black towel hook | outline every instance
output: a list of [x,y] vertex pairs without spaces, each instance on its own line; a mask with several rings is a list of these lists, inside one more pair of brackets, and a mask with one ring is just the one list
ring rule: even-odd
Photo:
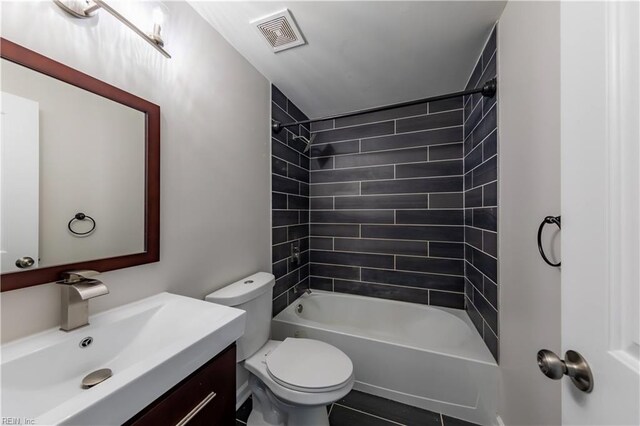
[[540,225],[538,230],[537,237],[538,248],[541,255],[544,261],[551,266],[556,267],[561,267],[561,262],[555,263],[551,262],[546,256],[544,250],[542,246],[542,235],[543,229],[546,224],[556,224],[560,230],[561,228],[561,216],[546,216]]
[[[96,227],[96,223],[93,218],[81,212],[77,212],[74,216],[68,223],[68,228],[71,233],[75,235],[82,236],[88,235],[94,231]],[[78,232],[73,230],[72,227],[73,221],[81,221],[88,220],[92,222],[92,228],[85,232]]]

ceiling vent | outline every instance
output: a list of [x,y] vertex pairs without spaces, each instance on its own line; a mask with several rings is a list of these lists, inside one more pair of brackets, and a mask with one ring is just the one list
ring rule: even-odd
[[306,43],[301,33],[288,9],[284,10],[256,20],[252,21],[251,24],[255,25],[259,33],[261,34],[272,49],[274,53],[302,45]]

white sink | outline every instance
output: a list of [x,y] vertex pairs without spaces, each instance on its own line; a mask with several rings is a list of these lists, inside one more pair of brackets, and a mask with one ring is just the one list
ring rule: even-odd
[[[53,329],[12,342],[1,347],[1,417],[22,419],[22,425],[31,418],[39,425],[61,424],[94,425],[121,424],[146,406],[239,338],[244,333],[245,311],[172,294],[162,293],[155,296],[92,316],[88,326],[69,332]],[[107,367],[113,371],[112,377],[89,389],[82,389],[81,381],[88,373]],[[81,348],[80,342],[87,337],[94,339],[90,345]]]

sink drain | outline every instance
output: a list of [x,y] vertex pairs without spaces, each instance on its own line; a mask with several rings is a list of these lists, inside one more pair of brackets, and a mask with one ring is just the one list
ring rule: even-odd
[[84,338],[79,342],[79,346],[82,348],[85,348],[91,345],[93,341],[93,337],[89,336]]
[[108,368],[103,368],[105,369],[100,369],[93,372],[84,377],[82,381],[82,387],[86,389],[90,388],[106,380],[113,375],[112,370]]

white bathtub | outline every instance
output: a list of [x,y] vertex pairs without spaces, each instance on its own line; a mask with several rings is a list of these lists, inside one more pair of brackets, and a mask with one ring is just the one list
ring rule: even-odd
[[[306,337],[324,341],[342,349],[354,362],[356,383],[354,388],[365,392],[484,425],[496,424],[496,406],[498,379],[498,369],[496,363],[464,311],[367,297],[313,290],[313,293],[304,295],[272,319],[272,338],[282,340],[287,337]],[[302,313],[297,312],[298,305],[302,305]]]

